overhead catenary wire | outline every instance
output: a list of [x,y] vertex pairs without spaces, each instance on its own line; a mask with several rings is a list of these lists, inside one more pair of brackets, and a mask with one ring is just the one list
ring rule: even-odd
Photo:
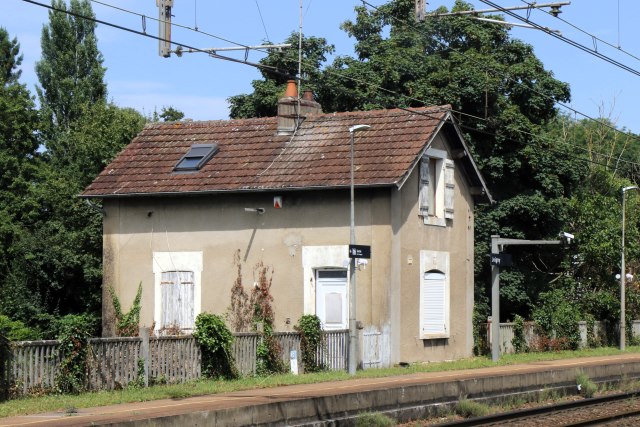
[[[581,28],[569,21],[564,19],[559,16],[553,16],[557,19],[574,29],[578,31],[591,38],[595,42],[599,42],[608,46],[636,60],[640,61],[640,57],[628,51],[621,48],[620,39],[620,22],[619,9],[618,11],[618,44],[616,45],[599,37],[594,34],[587,31]],[[521,0],[521,1],[531,6],[535,4],[527,0]],[[552,16],[551,13],[543,9],[537,9],[543,12]]]
[[[56,8],[53,6],[43,4],[33,0],[24,0],[22,1],[74,16],[78,18],[85,19],[128,32],[157,40],[163,40],[158,37],[154,36],[116,24],[94,18],[81,15],[68,11]],[[396,92],[392,90],[370,83],[372,82],[357,79],[350,76],[342,75],[331,69],[326,69],[330,72],[336,73],[339,77],[353,81],[393,95],[417,102],[424,105],[429,105],[426,101]],[[250,62],[215,54],[193,47],[186,45],[187,48],[206,53],[215,58],[253,66],[257,68],[263,68],[268,69],[272,72],[283,75],[288,78],[296,78],[289,74],[281,71],[275,67],[252,63]],[[620,131],[616,128],[592,118],[576,110],[569,107],[575,113],[609,127],[618,132]],[[483,121],[487,120],[461,111],[451,110],[459,115],[469,117]],[[361,1],[364,3],[375,8],[364,0]],[[633,135],[620,132],[628,136],[635,136]],[[96,0],[91,0],[98,3],[105,4]],[[126,11],[132,14],[136,12]]]
[[528,24],[568,44],[594,56],[634,75],[640,76],[640,71],[635,69],[599,52],[595,49],[590,48],[563,35],[550,31],[544,27],[529,19],[506,9],[489,0],[478,0],[484,3],[501,11],[501,12]]
[[[553,101],[557,105],[586,119],[597,123],[614,131],[630,137],[640,142],[640,136],[635,135],[630,132],[623,132],[610,124],[591,116],[553,98],[547,94],[534,87],[529,85],[524,82],[516,80],[502,70],[496,69],[488,66],[484,63],[473,58],[469,58],[466,53],[458,49],[454,48],[439,40],[434,40],[435,42],[448,49],[466,57],[471,61],[487,71],[504,76],[513,83],[519,85],[523,85],[535,93]],[[425,37],[430,37],[418,29],[411,23],[401,19],[392,16],[391,18],[396,21],[405,25]],[[380,9],[366,0],[359,0],[365,5],[379,12]],[[426,105],[425,102],[402,94],[398,94],[412,100],[416,100]],[[467,115],[465,112],[461,114]],[[388,90],[386,92],[393,92]]]
[[[46,8],[55,11],[63,13],[78,18],[87,20],[114,28],[125,31],[145,37],[160,41],[171,42],[171,41],[136,30],[96,18],[75,13],[68,10],[60,9],[54,6],[41,3],[34,0],[22,0],[22,1]],[[288,78],[294,78],[293,76],[273,66],[251,62],[246,60],[242,60],[214,53],[209,50],[206,50],[180,43],[184,47],[193,51],[205,53],[214,58],[247,65],[257,68],[267,69],[274,73],[279,74]]]

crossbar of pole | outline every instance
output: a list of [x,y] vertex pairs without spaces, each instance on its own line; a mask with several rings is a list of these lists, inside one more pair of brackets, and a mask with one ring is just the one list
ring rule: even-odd
[[[512,27],[517,27],[530,29],[534,29],[538,30],[539,28],[528,24],[508,22],[495,19],[484,18],[480,17],[475,17],[471,18],[478,21],[485,22]],[[560,33],[560,30],[555,30],[545,27],[544,30],[550,32]]]
[[465,15],[471,15],[488,13],[501,12],[505,10],[523,10],[535,8],[554,7],[558,8],[562,6],[566,6],[572,3],[568,1],[566,2],[551,3],[541,4],[532,4],[524,6],[517,6],[507,7],[500,9],[494,9],[472,10],[454,12],[444,13],[435,13],[426,15],[429,17],[460,16]]
[[215,48],[206,48],[199,50],[187,49],[180,51],[183,53],[199,53],[203,52],[212,53],[226,51],[244,51],[248,49],[250,50],[269,49],[281,49],[291,47],[291,44],[270,44],[266,45],[244,46],[235,46]]

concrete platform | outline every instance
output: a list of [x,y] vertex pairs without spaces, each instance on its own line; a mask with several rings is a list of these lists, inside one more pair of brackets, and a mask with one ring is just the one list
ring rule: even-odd
[[469,370],[414,374],[374,379],[360,379],[304,385],[296,385],[179,399],[171,399],[84,409],[79,409],[77,414],[54,413],[5,418],[0,418],[0,426],[75,426],[92,425],[135,426],[234,426],[257,425],[352,425],[358,413],[371,411],[382,412],[402,421],[419,418],[433,412],[439,406],[453,404],[462,397],[484,400],[498,400],[502,397],[536,393],[546,390],[574,391],[576,374],[583,372],[596,382],[615,382],[640,379],[640,353],[614,356],[558,360]]

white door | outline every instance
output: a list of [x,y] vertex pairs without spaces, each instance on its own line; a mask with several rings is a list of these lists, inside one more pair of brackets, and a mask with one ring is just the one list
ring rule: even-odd
[[348,329],[348,323],[347,277],[347,269],[320,269],[316,271],[316,314],[320,319],[325,330]]

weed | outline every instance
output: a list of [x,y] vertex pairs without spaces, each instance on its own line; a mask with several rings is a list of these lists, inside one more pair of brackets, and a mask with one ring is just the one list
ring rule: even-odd
[[470,400],[466,399],[462,399],[456,404],[455,409],[456,414],[464,418],[478,417],[486,415],[489,413],[489,406]]
[[595,393],[598,389],[597,385],[584,373],[579,373],[576,378],[576,382],[579,393],[586,398],[591,398]]
[[379,413],[362,413],[357,416],[356,421],[356,427],[390,427],[396,425],[396,422],[391,418],[383,414]]

